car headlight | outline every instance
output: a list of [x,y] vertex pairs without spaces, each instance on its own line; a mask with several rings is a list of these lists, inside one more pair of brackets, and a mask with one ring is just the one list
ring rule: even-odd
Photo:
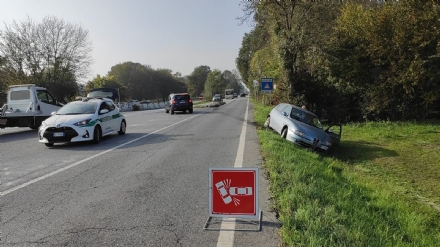
[[88,124],[91,120],[92,119],[86,119],[88,120],[83,120],[73,124],[73,125],[78,126],[83,126]]
[[328,146],[332,146],[332,143],[327,141],[326,141],[322,143],[323,145]]
[[302,132],[298,130],[294,130],[294,134],[295,134],[301,137],[306,138],[306,135]]

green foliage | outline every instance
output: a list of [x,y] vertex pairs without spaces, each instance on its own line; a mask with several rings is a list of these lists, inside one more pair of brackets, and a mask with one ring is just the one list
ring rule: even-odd
[[440,95],[439,74],[439,46],[440,38],[438,18],[440,13],[438,8],[434,7],[431,2],[405,1],[401,3],[384,4],[379,8],[364,8],[357,4],[348,4],[343,8],[332,39],[332,55],[336,58],[331,67],[333,76],[341,78],[346,85],[351,85],[358,89],[363,103],[360,108],[366,119],[401,119],[424,118],[434,106],[438,106]]
[[195,68],[194,70],[188,78],[188,93],[193,96],[198,96],[203,93],[203,92],[208,75],[211,71],[210,67],[205,65],[203,65]]
[[204,96],[207,97],[211,97],[215,94],[223,94],[224,90],[226,89],[226,85],[222,77],[222,73],[219,69],[214,69],[208,74],[204,89]]
[[140,110],[140,106],[136,104],[133,104],[132,106],[132,110],[135,111],[139,111]]
[[120,94],[123,100],[132,99],[154,99],[159,98],[164,99],[172,92],[186,92],[187,90],[186,86],[179,74],[173,74],[171,70],[167,69],[153,69],[149,66],[131,62],[127,62],[119,64],[112,67],[107,76],[112,81],[122,85],[125,91],[126,92]]

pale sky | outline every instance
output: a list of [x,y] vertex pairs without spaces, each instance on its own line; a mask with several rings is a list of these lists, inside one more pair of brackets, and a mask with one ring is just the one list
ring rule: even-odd
[[83,28],[88,30],[90,38],[93,44],[93,62],[89,79],[93,78],[97,74],[106,75],[113,65],[128,61],[151,65],[154,69],[165,68],[188,75],[199,65],[209,65],[211,69],[230,70],[236,69],[235,63],[244,33],[250,32],[252,28],[247,22],[240,26],[236,18],[244,15],[238,0],[0,0],[0,16],[1,20],[0,29],[4,29],[4,23],[9,24],[14,20],[19,21],[27,20],[27,15],[34,21],[39,23],[46,16],[55,16],[71,23],[80,24]]

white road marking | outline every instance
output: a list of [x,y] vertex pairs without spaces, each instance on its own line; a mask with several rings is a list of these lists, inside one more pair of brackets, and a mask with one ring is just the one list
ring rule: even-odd
[[189,118],[180,121],[170,125],[162,128],[150,133],[137,138],[122,144],[110,149],[106,150],[94,155],[64,167],[42,176],[34,179],[25,183],[7,190],[3,192],[0,192],[0,197],[4,196],[10,193],[20,189],[28,186],[42,180],[57,174],[63,171],[67,170],[71,168],[79,165],[94,158],[98,157],[119,148],[124,146],[142,139],[156,133],[183,122],[191,119],[201,115],[200,113]]
[[[234,240],[234,231],[230,231],[230,229],[235,229],[235,218],[225,218],[221,224],[220,229],[229,229],[227,231],[220,231],[217,243],[217,247],[232,247]],[[242,130],[240,135],[239,144],[235,161],[234,167],[241,168],[243,165],[244,155],[244,151],[246,136],[247,126],[248,110],[249,100],[247,101],[246,110]]]

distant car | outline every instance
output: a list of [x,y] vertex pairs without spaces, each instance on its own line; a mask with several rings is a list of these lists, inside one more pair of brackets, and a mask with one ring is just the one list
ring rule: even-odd
[[182,111],[184,114],[187,110],[189,113],[193,113],[193,102],[189,94],[185,93],[178,93],[174,94],[169,95],[166,103],[165,104],[165,111],[166,113],[170,112],[172,115],[176,111]]
[[252,187],[230,187],[229,192],[229,193],[231,196],[238,195],[252,195],[253,193]]
[[126,130],[126,122],[125,118],[111,99],[88,99],[86,98],[82,101],[72,101],[65,105],[56,112],[53,113],[51,117],[42,122],[38,132],[39,142],[44,144],[50,148],[55,143],[63,143],[87,141],[91,141],[94,143],[99,143],[102,137],[117,132],[121,135],[125,134]]
[[221,101],[222,99],[221,95],[219,94],[215,94],[213,97],[212,101]]
[[[286,139],[298,145],[312,149],[312,150],[324,153],[328,152],[331,148],[337,146],[340,142],[342,131],[341,125],[333,125],[324,130],[322,125],[318,117],[314,113],[296,106],[284,103],[281,103],[272,109],[266,119],[264,126],[273,130],[280,134],[282,138]],[[332,128],[334,127],[339,130],[339,133],[335,133]]]
[[241,93],[240,96],[241,97],[246,97],[246,94],[245,93]]

